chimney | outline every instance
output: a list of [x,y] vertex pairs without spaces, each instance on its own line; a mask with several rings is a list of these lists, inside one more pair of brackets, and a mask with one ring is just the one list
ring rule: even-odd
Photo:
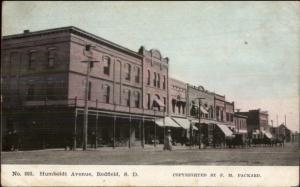
[[23,33],[26,34],[30,33],[30,30],[24,30]]

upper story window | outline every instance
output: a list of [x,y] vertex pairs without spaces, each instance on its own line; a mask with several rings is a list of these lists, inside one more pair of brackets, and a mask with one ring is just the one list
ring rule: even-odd
[[91,100],[91,95],[92,85],[91,81],[89,81],[88,86],[88,100]]
[[209,110],[210,118],[213,119],[213,114],[214,116],[213,111],[214,113],[213,106],[210,106]]
[[156,87],[157,80],[157,76],[156,72],[154,72],[154,76],[153,83],[154,87]]
[[216,115],[219,120],[220,112],[220,107],[218,106],[216,106]]
[[177,103],[178,112],[180,115],[181,111],[181,103],[182,102],[178,101],[177,101],[176,105]]
[[109,103],[110,99],[110,86],[108,85],[103,85],[103,89],[104,91],[103,96],[103,100],[105,103]]
[[221,116],[221,121],[224,121],[223,114],[224,113],[222,109],[220,110]]
[[36,61],[36,51],[33,51],[33,50],[29,52],[28,67],[28,69],[33,69],[33,67]]
[[164,107],[165,105],[164,110],[166,113],[166,107],[167,109],[166,105],[167,107],[166,101],[166,97],[163,97]]
[[131,64],[127,63],[125,66],[125,79],[129,81],[131,80]]
[[140,82],[140,68],[138,67],[136,67],[136,71],[135,82],[138,83]]
[[150,85],[150,81],[151,79],[150,80],[151,76],[150,70],[148,70],[147,73],[147,85]]
[[157,87],[160,88],[160,74],[156,75],[158,76],[157,83]]
[[140,108],[140,94],[137,90],[135,93],[135,106],[136,108]]
[[105,75],[109,75],[110,73],[111,62],[111,58],[106,56],[104,57],[103,58],[103,66],[104,64],[103,72]]
[[174,99],[172,99],[172,112],[175,113],[176,100]]
[[150,109],[151,107],[151,98],[149,92],[147,95],[147,109]]
[[185,114],[186,104],[186,102],[182,102],[182,114]]
[[49,48],[48,51],[48,68],[53,68],[55,63],[56,53],[56,48]]
[[131,105],[131,91],[128,89],[124,89],[123,94],[124,92],[124,105],[130,107]]
[[163,76],[163,89],[166,89],[166,78],[167,77]]

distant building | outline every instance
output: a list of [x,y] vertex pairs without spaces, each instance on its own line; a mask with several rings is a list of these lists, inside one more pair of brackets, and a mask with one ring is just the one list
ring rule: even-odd
[[[176,143],[187,144],[189,144],[191,140],[192,133],[191,128],[195,129],[193,130],[197,130],[197,129],[194,125],[192,128],[190,120],[187,117],[188,110],[187,101],[187,83],[169,77],[169,115],[164,119],[170,123],[165,123],[170,127],[167,127],[173,129],[172,132],[172,136]],[[173,122],[175,122],[180,128],[173,128],[171,127],[174,127]]]
[[[230,138],[233,137],[234,124],[233,120],[234,108],[234,103],[227,102],[224,96],[209,91],[204,89],[204,87],[200,86],[197,87],[192,85],[188,85],[188,90],[187,94],[188,98],[188,117],[194,125],[195,125],[199,128],[203,138],[203,142],[208,145],[224,144],[226,138]],[[200,125],[199,122],[199,117],[200,119]]]
[[271,127],[271,133],[277,138],[285,138],[283,139],[287,142],[291,142],[293,139],[292,134],[293,136],[293,134],[290,129],[289,129],[283,124],[282,124],[277,127]]
[[268,128],[268,112],[266,111],[262,111],[261,109],[258,109],[254,110],[250,110],[246,112],[236,112],[236,114],[241,115],[247,116],[247,130],[250,136],[255,132],[265,130]]
[[245,141],[248,135],[247,126],[247,116],[235,113],[234,116],[235,131],[234,129],[235,134],[238,134],[242,136],[243,141]]

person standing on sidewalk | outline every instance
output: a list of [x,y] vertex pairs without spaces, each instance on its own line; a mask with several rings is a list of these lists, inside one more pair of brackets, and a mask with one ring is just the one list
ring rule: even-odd
[[163,150],[170,150],[171,152],[172,148],[172,141],[171,132],[170,128],[167,132],[167,136],[166,134],[164,141],[164,146]]

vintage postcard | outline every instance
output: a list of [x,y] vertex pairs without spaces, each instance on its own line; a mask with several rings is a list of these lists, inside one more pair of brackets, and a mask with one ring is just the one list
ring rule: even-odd
[[1,70],[1,186],[299,186],[299,114],[300,2],[112,2],[56,1],[34,2],[4,1],[2,5]]

